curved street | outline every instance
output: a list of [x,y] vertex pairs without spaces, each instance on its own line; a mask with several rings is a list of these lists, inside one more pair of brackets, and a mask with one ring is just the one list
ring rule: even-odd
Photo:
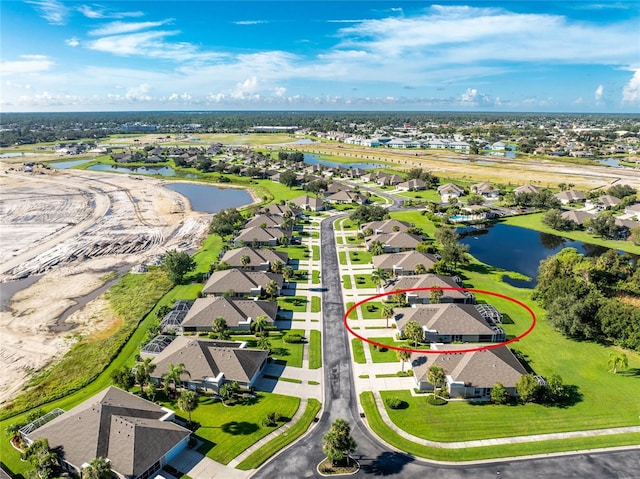
[[336,418],[344,418],[351,424],[353,436],[357,443],[357,449],[354,455],[361,465],[361,470],[352,477],[379,476],[394,478],[423,478],[429,476],[445,478],[493,478],[497,476],[510,478],[541,477],[585,478],[589,477],[630,478],[640,462],[640,450],[634,450],[580,454],[570,454],[561,456],[513,460],[482,464],[441,465],[423,461],[407,454],[395,451],[377,439],[369,430],[359,416],[352,373],[348,331],[343,326],[344,308],[339,264],[334,235],[333,222],[345,215],[338,215],[324,219],[321,223],[321,242],[323,331],[324,387],[323,411],[318,423],[307,435],[259,469],[252,477],[268,479],[296,479],[310,477],[322,477],[315,468],[326,457],[322,451],[322,438]]

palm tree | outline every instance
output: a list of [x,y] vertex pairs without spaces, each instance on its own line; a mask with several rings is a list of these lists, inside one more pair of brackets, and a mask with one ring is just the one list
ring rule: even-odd
[[290,281],[293,276],[294,272],[292,267],[291,266],[287,266],[282,269],[283,278],[287,283]]
[[112,475],[111,465],[109,461],[102,457],[96,457],[83,469],[82,474],[82,479],[110,479]]
[[183,411],[188,413],[188,417],[189,423],[192,423],[191,416],[191,412],[198,407],[198,396],[196,392],[188,390],[181,393],[181,394],[178,400],[178,407]]
[[140,386],[141,392],[145,391],[144,390],[145,384],[149,382],[151,373],[155,370],[156,366],[155,364],[152,364],[152,358],[148,357],[143,360],[138,362],[135,367],[135,377]]
[[270,280],[266,285],[265,288],[265,292],[267,296],[271,299],[274,299],[277,295],[278,290],[278,286],[276,282],[274,280]]
[[376,292],[379,292],[379,289],[381,285],[388,277],[388,273],[380,268],[377,268],[372,272],[371,277],[372,282],[376,285]]
[[260,334],[262,337],[264,330],[268,323],[268,319],[266,315],[260,315],[255,318],[254,322],[255,332],[256,330],[256,335]]
[[376,240],[371,242],[369,249],[372,254],[372,255],[376,256],[380,255],[384,253],[384,246],[382,242]]
[[228,340],[230,337],[227,323],[225,319],[221,317],[216,317],[213,322],[212,327],[212,331],[217,334],[219,339],[224,340]]
[[389,319],[391,319],[394,315],[394,310],[393,306],[389,304],[385,304],[382,309],[382,316],[387,320],[386,325],[387,329],[389,326]]
[[267,335],[262,335],[264,336],[260,336],[258,340],[257,345],[260,349],[270,352],[271,350],[271,343]]
[[428,271],[427,270],[424,264],[420,263],[415,266],[414,270],[416,274],[424,274]]
[[410,360],[411,358],[411,354],[409,351],[402,349],[404,350],[397,350],[396,355],[398,360],[401,361],[402,369],[402,373],[404,373],[404,368],[405,362]]
[[427,375],[428,382],[432,384],[434,389],[433,394],[435,397],[437,388],[441,388],[444,384],[446,374],[445,370],[441,367],[437,365],[433,365],[428,368]]
[[251,260],[249,255],[246,254],[241,256],[240,261],[244,269],[246,269],[249,264],[250,264]]
[[612,370],[615,375],[618,369],[624,369],[628,367],[628,359],[627,355],[621,352],[613,352],[610,356],[608,361],[608,365],[611,371]]
[[190,374],[183,363],[176,365],[169,363],[167,368],[167,372],[163,375],[163,379],[166,383],[164,384],[173,383],[174,387],[174,390],[177,394],[178,388],[178,384],[182,384],[181,376],[184,374],[190,376]]
[[432,304],[439,304],[443,295],[443,291],[440,289],[432,289],[430,292],[430,296],[429,303]]
[[279,274],[283,274],[284,263],[281,261],[276,260],[272,264],[271,262],[270,268],[271,272]]

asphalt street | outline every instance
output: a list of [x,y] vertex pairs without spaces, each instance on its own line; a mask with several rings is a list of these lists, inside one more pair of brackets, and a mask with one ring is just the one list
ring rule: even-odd
[[360,463],[362,469],[354,477],[379,477],[414,479],[436,477],[440,479],[477,478],[481,479],[501,477],[522,479],[537,478],[608,478],[629,479],[640,478],[640,450],[569,455],[472,465],[442,465],[429,463],[390,449],[369,432],[359,416],[352,373],[349,345],[350,337],[343,325],[344,306],[342,297],[341,278],[333,231],[333,222],[340,216],[324,219],[321,224],[321,251],[323,295],[322,299],[323,317],[323,349],[325,394],[322,414],[317,425],[305,437],[277,456],[256,472],[253,477],[269,479],[295,479],[313,477],[322,477],[315,468],[325,457],[322,451],[322,438],[336,418],[344,418],[351,424],[353,436],[357,443],[357,450],[353,457]]

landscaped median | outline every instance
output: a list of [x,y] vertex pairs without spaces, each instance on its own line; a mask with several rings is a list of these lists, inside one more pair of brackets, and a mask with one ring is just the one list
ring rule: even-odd
[[[593,436],[498,445],[461,448],[448,448],[422,445],[405,438],[392,429],[382,418],[376,406],[375,400],[372,392],[363,392],[360,396],[360,401],[369,427],[384,441],[390,445],[402,451],[415,456],[433,460],[454,462],[479,460],[559,452],[584,450],[609,447],[626,446],[640,444],[640,433],[629,433]],[[427,407],[425,401],[425,406],[421,408],[419,412],[413,411],[414,415],[428,415],[431,409],[436,410],[434,414],[438,413],[444,406]],[[459,424],[464,428],[466,416],[459,415],[447,424],[445,433],[452,424]],[[504,410],[501,418],[509,418],[509,410]],[[500,420],[493,424],[493,430],[500,428]],[[460,440],[452,434],[448,438],[455,440]],[[472,426],[465,429],[473,430]]]

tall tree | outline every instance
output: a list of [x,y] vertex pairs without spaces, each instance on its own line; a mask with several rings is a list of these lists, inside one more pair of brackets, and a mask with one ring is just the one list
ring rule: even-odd
[[424,339],[424,332],[422,328],[418,322],[411,320],[405,324],[404,331],[404,335],[406,338],[414,343],[414,347],[417,347],[420,342]]
[[334,465],[343,462],[349,463],[350,454],[356,450],[357,445],[351,434],[351,429],[349,423],[342,418],[338,418],[333,423],[329,430],[323,438],[323,451]]
[[519,379],[516,384],[516,389],[519,395],[522,402],[532,402],[536,400],[538,396],[540,385],[532,374],[523,374]]
[[156,365],[152,363],[152,358],[148,357],[141,361],[137,362],[134,368],[136,381],[140,386],[141,391],[143,391],[146,384],[150,381],[150,377],[151,373],[155,370]]
[[229,333],[229,329],[226,320],[222,317],[216,317],[213,322],[212,327],[212,331],[217,334],[218,338],[222,340],[228,340],[230,337]]
[[96,457],[88,463],[88,464],[82,471],[82,479],[110,479],[112,476],[111,464],[108,460],[102,457]]
[[188,416],[189,423],[192,423],[191,415],[192,411],[198,407],[198,396],[196,392],[188,390],[181,393],[178,399],[178,406],[182,411],[187,412]]
[[410,360],[411,358],[411,354],[409,351],[402,349],[403,350],[398,350],[396,351],[396,355],[397,359],[401,362],[402,372],[404,374],[404,370],[405,362]]
[[195,270],[196,263],[187,253],[175,250],[170,250],[165,253],[162,263],[162,269],[167,272],[170,280],[175,284],[180,284],[183,280],[185,275],[189,272]]
[[430,292],[430,296],[429,303],[432,304],[439,304],[441,301],[443,294],[443,290],[441,289],[431,289]]
[[393,318],[394,314],[394,309],[392,305],[390,304],[384,304],[382,310],[382,315],[386,320],[386,326],[388,329],[389,325],[389,319]]
[[294,270],[291,266],[287,266],[282,269],[283,278],[287,283],[291,280],[294,274]]
[[128,391],[133,387],[135,383],[135,378],[129,367],[123,366],[111,372],[111,378],[114,384],[118,387],[126,391]]
[[498,404],[506,404],[509,399],[509,394],[503,384],[497,381],[492,387],[490,395],[491,399],[491,402]]
[[388,275],[386,271],[380,268],[375,268],[377,269],[374,269],[371,275],[371,279],[373,283],[374,283],[376,287],[376,291],[379,292],[379,289],[381,285],[388,277]]
[[436,389],[441,389],[444,385],[446,377],[446,373],[444,369],[437,365],[433,365],[428,368],[427,373],[427,379],[429,383],[433,385],[434,391],[434,397],[436,394]]
[[286,186],[291,189],[292,187],[296,185],[297,181],[297,176],[294,170],[287,170],[283,172],[280,175],[279,179],[280,183]]
[[253,324],[255,329],[256,335],[260,335],[261,336],[265,335],[264,332],[265,327],[268,325],[268,319],[266,315],[260,315],[255,318],[255,319]]
[[240,261],[244,269],[246,269],[249,264],[250,264],[251,260],[250,256],[246,254],[241,256]]
[[174,387],[174,390],[177,394],[178,388],[182,386],[182,375],[190,376],[190,374],[183,363],[175,365],[173,363],[169,363],[167,367],[167,372],[163,375],[163,379],[166,384],[172,383]]
[[611,371],[616,374],[619,369],[626,369],[628,366],[628,359],[627,355],[621,352],[613,352],[610,356],[608,361],[608,365]]
[[381,255],[384,253],[384,247],[383,243],[377,240],[375,240],[370,243],[369,249],[372,255],[376,256]]
[[273,280],[271,280],[266,284],[265,289],[265,293],[269,299],[275,299],[277,295],[278,291],[278,287],[277,283]]

